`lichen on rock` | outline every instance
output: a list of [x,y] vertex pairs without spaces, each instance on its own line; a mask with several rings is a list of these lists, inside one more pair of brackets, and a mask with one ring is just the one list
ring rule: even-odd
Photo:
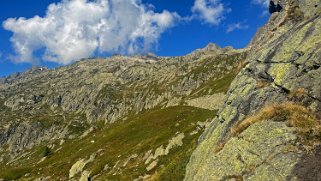
[[[201,137],[197,148],[194,152],[187,167],[185,180],[226,180],[230,179],[253,180],[286,180],[297,177],[293,172],[305,159],[304,154],[309,155],[309,149],[304,148],[306,143],[298,136],[299,131],[285,122],[265,120],[261,118],[245,127],[243,132],[236,136],[231,133],[232,128],[238,125],[264,107],[273,104],[281,104],[289,101],[304,107],[313,112],[315,119],[320,119],[321,102],[320,79],[321,73],[320,64],[321,50],[320,7],[312,7],[312,4],[321,4],[319,0],[296,1],[297,6],[290,4],[286,5],[288,9],[284,12],[273,14],[267,24],[257,34],[250,44],[251,49],[246,60],[247,64],[237,76],[232,83],[226,97],[224,106],[220,110],[217,116],[212,122],[210,126]],[[304,17],[300,19],[290,19],[291,8],[298,8]],[[320,144],[320,141],[315,141],[312,134],[320,134],[313,131],[305,134],[310,135],[307,141],[311,144]],[[284,115],[280,114],[278,120],[282,120]],[[311,127],[312,130],[318,129]]]

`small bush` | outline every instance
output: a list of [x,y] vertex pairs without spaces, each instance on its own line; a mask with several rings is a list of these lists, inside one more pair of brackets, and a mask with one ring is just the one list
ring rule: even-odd
[[48,156],[52,155],[52,152],[50,148],[46,146],[45,146],[43,150],[42,156],[44,157],[48,157]]

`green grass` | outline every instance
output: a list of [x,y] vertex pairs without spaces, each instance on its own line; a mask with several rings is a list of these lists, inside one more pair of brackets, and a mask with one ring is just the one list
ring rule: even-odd
[[196,90],[192,92],[191,97],[197,97],[208,94],[209,90],[212,90],[211,94],[220,93],[226,93],[228,90],[230,85],[234,79],[237,74],[238,73],[232,72],[229,73],[225,75],[221,78],[217,80],[215,80],[211,79],[201,86]]
[[[151,149],[155,151],[155,149],[162,145],[166,146],[171,138],[178,132],[185,133],[184,143],[182,147],[178,147],[172,150],[169,155],[160,158],[160,164],[165,165],[162,168],[158,167],[156,177],[161,180],[168,179],[181,180],[185,172],[185,167],[192,152],[195,148],[199,134],[192,136],[188,134],[194,130],[198,121],[204,121],[214,116],[216,112],[192,107],[181,106],[162,109],[157,109],[146,111],[137,115],[130,116],[126,121],[116,123],[107,127],[96,130],[83,139],[68,140],[59,151],[51,150],[48,158],[41,163],[37,163],[47,152],[44,146],[33,151],[29,156],[33,164],[26,160],[28,156],[23,158],[11,166],[0,167],[1,171],[0,178],[12,178],[9,174],[15,172],[19,175],[16,179],[22,176],[26,173],[30,173],[30,177],[34,179],[38,174],[48,176],[59,179],[64,179],[68,178],[69,170],[74,163],[80,159],[88,159],[91,154],[101,150],[93,162],[86,165],[85,169],[90,170],[92,175],[102,174],[97,179],[122,180],[130,180],[138,177],[146,173],[146,166],[143,162],[142,157],[144,153]],[[131,155],[137,153],[139,157],[129,162],[127,166],[122,169],[121,173],[114,175],[109,172],[102,172],[103,168],[107,164],[113,167],[118,160],[123,161]],[[175,125],[179,122],[179,126]],[[29,169],[25,169],[28,165]],[[153,174],[154,170],[149,174]]]
[[31,169],[26,166],[27,167],[11,168],[10,169],[2,168],[0,167],[1,169],[0,174],[0,178],[1,178],[5,181],[9,181],[18,179],[22,177],[27,173],[30,172]]
[[[199,87],[195,90],[193,90],[190,97],[194,98],[199,97],[204,95],[208,95],[210,90],[212,90],[210,94],[221,93],[226,93],[228,90],[230,85],[238,73],[239,72],[238,68],[241,64],[244,59],[245,59],[246,55],[245,53],[241,53],[232,56],[224,57],[214,57],[205,59],[201,66],[192,71],[196,74],[196,76],[199,74],[210,71],[218,64],[218,62],[221,64],[225,64],[225,66],[221,69],[220,73],[214,73],[215,76],[206,81]],[[230,70],[227,69],[228,65],[234,67]],[[219,59],[219,61],[216,60]]]
[[197,135],[189,136],[183,140],[189,144],[185,144],[181,147],[178,147],[172,150],[172,152],[169,156],[161,158],[159,163],[165,165],[165,167],[161,168],[157,175],[156,174],[157,180],[168,181],[179,181],[184,180],[186,167],[189,161],[191,155],[194,150],[196,149],[197,145],[197,140],[200,135],[200,131]]

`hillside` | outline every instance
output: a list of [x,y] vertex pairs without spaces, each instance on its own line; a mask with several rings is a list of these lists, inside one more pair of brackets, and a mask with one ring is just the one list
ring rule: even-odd
[[29,180],[44,178],[48,180],[87,179],[85,178],[120,180],[130,180],[147,178],[164,180],[173,178],[183,180],[185,172],[185,167],[201,133],[223,103],[225,94],[247,54],[245,50],[235,50],[231,48],[221,48],[213,44],[182,57],[158,57],[153,55],[129,57],[115,56],[108,59],[96,59],[82,60],[69,66],[49,70],[43,67],[35,67],[28,71],[0,79],[0,101],[1,105],[0,114],[0,143],[1,147],[0,154],[1,167],[0,176],[6,180],[18,179]]

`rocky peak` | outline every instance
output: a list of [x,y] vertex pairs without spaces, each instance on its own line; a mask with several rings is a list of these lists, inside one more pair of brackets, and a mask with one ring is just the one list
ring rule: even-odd
[[203,50],[208,51],[217,51],[221,50],[221,47],[218,45],[214,43],[210,43],[204,48],[203,49]]
[[210,52],[220,53],[222,50],[222,48],[221,47],[214,43],[209,43],[206,47],[199,49],[195,50],[192,54],[194,53],[195,54],[197,53]]

